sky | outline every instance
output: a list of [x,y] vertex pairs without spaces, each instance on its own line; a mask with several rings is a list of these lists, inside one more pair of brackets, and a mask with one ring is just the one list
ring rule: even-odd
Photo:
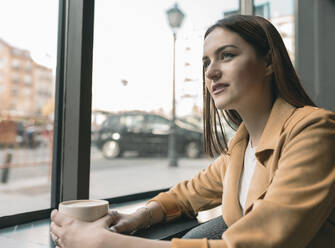
[[[155,110],[162,109],[167,113],[171,110],[172,101],[173,37],[167,21],[166,10],[172,7],[176,1],[170,0],[95,0],[95,13],[93,67],[93,109],[112,111],[135,109],[148,110]],[[200,106],[202,100],[201,63],[203,35],[207,27],[222,17],[224,11],[229,11],[238,8],[238,0],[179,0],[178,5],[185,14],[185,19],[177,34],[176,51],[176,79],[177,115],[184,115],[189,114],[195,101]],[[55,70],[57,50],[58,12],[58,0],[2,0],[0,4],[0,38],[12,45],[30,51],[34,60]],[[275,16],[282,15],[291,15],[293,11],[293,0],[271,0],[271,14]],[[255,0],[256,5],[267,1],[261,0]],[[129,83],[124,87],[121,80],[125,80]],[[191,82],[184,82],[185,78],[190,78]],[[193,98],[182,97],[187,95]]]

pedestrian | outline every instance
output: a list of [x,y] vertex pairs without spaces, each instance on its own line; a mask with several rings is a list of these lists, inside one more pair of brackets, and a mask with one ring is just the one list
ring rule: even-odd
[[[305,92],[295,71],[281,37],[273,25],[263,17],[238,15],[220,20],[205,32],[203,64],[204,130],[205,150],[210,154],[220,154],[216,160],[192,179],[178,184],[167,192],[162,193],[147,202],[146,206],[131,214],[124,214],[113,210],[105,217],[93,223],[81,222],[65,216],[55,210],[51,215],[51,227],[52,237],[59,247],[69,248],[84,247],[147,247],[171,247],[175,248],[202,247],[238,248],[246,247],[268,248],[273,247],[298,248],[335,247],[335,117],[334,113],[317,107]],[[148,240],[123,234],[161,222],[168,222],[184,215],[194,218],[199,211],[213,208],[222,204],[222,216],[197,227],[180,239],[176,238],[169,241]],[[218,134],[217,124],[223,118],[239,129],[229,144]],[[115,232],[108,231],[110,225]]]

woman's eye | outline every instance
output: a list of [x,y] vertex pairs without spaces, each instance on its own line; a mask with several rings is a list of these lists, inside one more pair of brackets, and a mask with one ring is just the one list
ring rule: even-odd
[[221,55],[221,59],[226,59],[233,58],[235,55],[231,53],[227,52],[223,52]]

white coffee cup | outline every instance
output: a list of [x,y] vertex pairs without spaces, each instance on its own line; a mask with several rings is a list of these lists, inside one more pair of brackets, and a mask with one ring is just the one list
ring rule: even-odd
[[109,207],[109,202],[104,200],[74,200],[70,201],[65,201],[60,203],[58,208],[60,212],[68,216],[73,217],[82,221],[87,221],[91,222],[96,220],[104,216],[108,213]]

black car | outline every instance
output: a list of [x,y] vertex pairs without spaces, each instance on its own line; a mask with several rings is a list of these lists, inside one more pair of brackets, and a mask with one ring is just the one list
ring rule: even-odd
[[[104,157],[110,159],[122,156],[123,153],[127,151],[135,151],[142,155],[152,153],[166,155],[168,151],[168,144],[170,129],[170,120],[161,115],[138,111],[132,111],[119,114],[110,114],[97,131],[92,134],[92,140],[97,147],[102,151]],[[184,121],[176,120],[176,149],[179,154],[191,158],[195,158],[200,156],[202,152],[202,131],[194,125],[191,124]]]

